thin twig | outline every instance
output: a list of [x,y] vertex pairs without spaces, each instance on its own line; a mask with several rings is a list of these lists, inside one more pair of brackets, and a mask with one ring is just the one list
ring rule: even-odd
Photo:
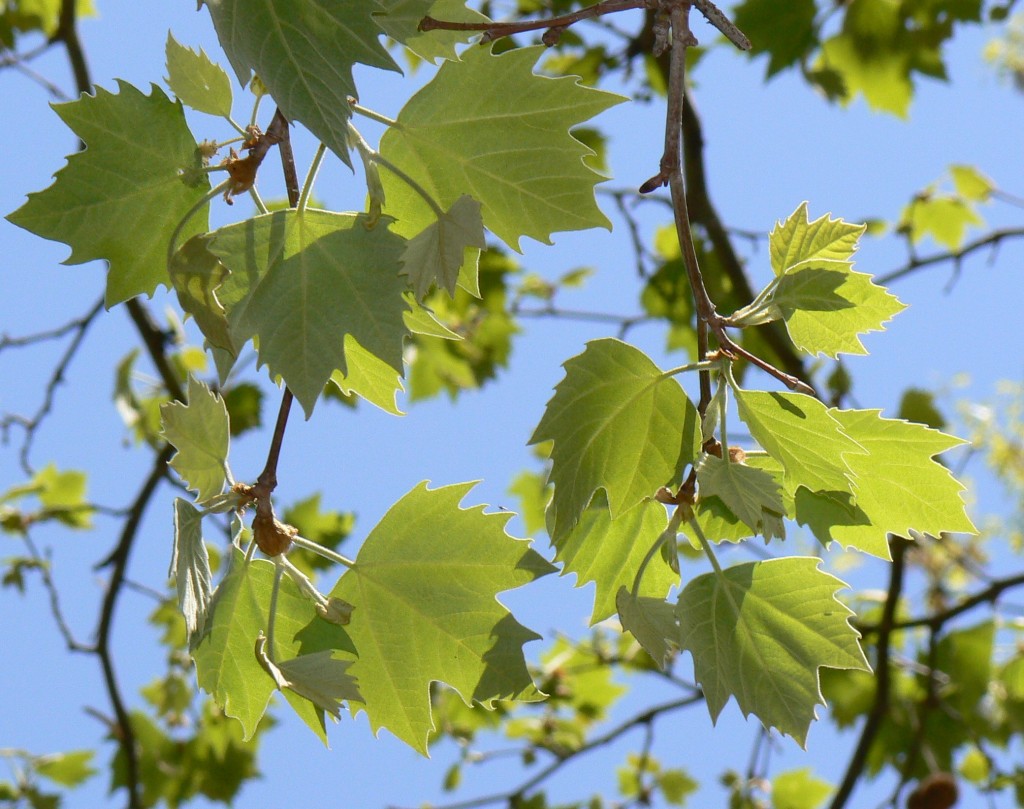
[[921,258],[914,256],[904,266],[889,272],[874,279],[876,283],[884,286],[889,284],[927,266],[948,262],[958,262],[965,257],[986,247],[995,247],[1005,240],[1024,237],[1024,228],[1008,228],[995,230],[984,236],[966,243],[956,250],[939,253]]
[[[647,0],[604,0],[596,4],[577,11],[541,20],[510,22],[464,22],[440,20],[426,15],[419,23],[419,31],[441,30],[478,31],[483,33],[484,41],[490,41],[520,33],[544,29],[559,32],[579,21],[631,9],[642,8],[648,5]],[[545,44],[552,44],[545,36]]]

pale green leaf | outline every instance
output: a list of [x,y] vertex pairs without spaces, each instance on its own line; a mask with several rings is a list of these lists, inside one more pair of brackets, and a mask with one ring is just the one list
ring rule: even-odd
[[844,433],[840,423],[822,403],[812,397],[799,393],[751,391],[734,388],[740,418],[747,424],[753,438],[774,458],[783,465],[785,489],[792,495],[800,485],[815,490],[851,491],[854,482],[850,462],[852,456],[865,454],[866,450]]
[[229,423],[227,411],[222,398],[203,383],[190,376],[188,382],[187,403],[172,402],[162,405],[161,414],[164,438],[178,450],[170,463],[191,490],[196,492],[198,501],[202,502],[219,494],[230,475],[227,465],[229,445]]
[[870,275],[852,271],[846,263],[821,261],[800,264],[797,270],[788,271],[782,275],[771,297],[772,304],[777,308],[796,347],[813,355],[821,353],[834,358],[840,353],[863,354],[868,353],[858,336],[867,332],[882,330],[885,323],[907,307],[884,288],[875,284]]
[[[228,715],[241,721],[245,740],[253,737],[276,683],[260,665],[255,650],[260,633],[266,631],[270,598],[275,574],[274,565],[264,560],[245,562],[241,552],[232,554],[228,572],[216,590],[203,632],[193,642],[192,654],[196,664],[199,685],[212,696]],[[332,649],[354,654],[355,648],[343,628],[318,618],[313,602],[304,596],[289,577],[283,577],[280,583],[275,624],[277,655],[285,658]]]
[[169,574],[175,578],[179,609],[184,617],[187,631],[190,636],[202,628],[212,595],[212,583],[208,550],[202,536],[202,514],[189,502],[181,498],[176,498],[174,504],[174,542]]
[[[597,624],[617,611],[616,594],[620,587],[631,588],[636,574],[645,555],[667,526],[666,507],[653,500],[644,501],[614,519],[610,517],[605,496],[599,490],[572,530],[559,536],[553,543],[556,549],[555,561],[563,563],[561,575],[576,573],[578,587],[593,581],[596,586],[594,605],[590,625]],[[679,583],[679,577],[658,554],[649,564],[641,580],[639,595],[664,599],[672,586]]]
[[332,372],[347,373],[345,337],[350,335],[365,349],[401,373],[403,365],[402,344],[407,332],[402,318],[407,306],[402,295],[406,285],[398,273],[403,240],[388,230],[383,220],[369,230],[364,215],[332,213],[313,209],[288,209],[267,214],[216,230],[209,237],[208,248],[231,272],[216,292],[226,311],[230,328],[236,344],[258,336],[258,355],[273,375],[281,377],[309,415]]
[[440,321],[432,310],[417,302],[411,294],[407,293],[406,298],[410,308],[404,313],[404,321],[407,328],[411,333],[424,335],[449,340],[457,341],[463,339],[461,335],[451,330]]
[[282,661],[277,664],[280,671],[288,681],[287,687],[310,701],[319,708],[328,712],[336,719],[340,719],[340,705],[343,700],[362,702],[356,681],[346,670],[353,664],[351,660],[342,661],[332,657],[332,651],[325,650]]
[[48,515],[73,528],[92,528],[91,514],[93,509],[86,500],[87,486],[87,477],[84,472],[73,470],[59,471],[55,464],[51,462],[37,472],[29,483],[25,493],[35,494],[44,512]]
[[393,505],[367,538],[351,568],[330,593],[356,606],[348,629],[360,655],[351,671],[358,679],[372,729],[384,727],[418,751],[426,752],[427,736],[431,730],[430,683],[439,680],[457,689],[467,703],[472,699],[489,708],[495,699],[535,699],[538,695],[523,660],[522,644],[539,636],[519,624],[495,598],[499,592],[521,586],[554,569],[523,541],[515,540],[503,531],[509,514],[485,514],[482,507],[463,509],[458,505],[474,484],[461,484],[430,490],[422,483]]
[[734,697],[744,715],[755,714],[765,726],[792,736],[803,746],[817,706],[824,703],[819,686],[818,670],[822,667],[864,670],[870,669],[858,642],[859,634],[848,624],[852,611],[836,599],[835,592],[846,584],[817,568],[821,560],[805,557],[791,557],[738,565],[694,578],[683,590],[676,610],[680,625],[680,646],[693,655],[696,678],[703,689],[711,716],[715,721],[729,698]]
[[202,0],[209,9],[220,42],[240,82],[244,87],[254,70],[288,120],[301,122],[342,160],[350,164],[347,127],[351,112],[348,96],[358,96],[352,74],[354,64],[359,63],[386,70],[399,70],[379,41],[380,31],[372,15],[383,8],[374,0],[347,0],[343,3],[326,0],[266,0],[256,4],[243,0]]
[[928,235],[937,243],[955,252],[962,246],[968,227],[973,225],[980,226],[984,222],[970,203],[961,198],[941,195],[932,195],[915,199],[903,212],[903,223],[915,244]]
[[417,299],[422,299],[435,284],[453,297],[467,247],[484,248],[486,243],[479,203],[468,195],[463,195],[441,216],[409,241],[402,256],[403,271],[408,277]]
[[[887,41],[864,44],[853,32],[845,31],[822,42],[819,67],[823,67],[839,77],[842,88],[842,103],[847,104],[859,93],[863,95],[869,107],[905,118],[913,95],[913,84],[910,77],[912,52],[907,43],[899,44]],[[892,8],[893,13],[899,13],[899,5],[883,0],[883,3],[873,3],[874,7]]]
[[814,776],[810,767],[780,773],[772,781],[772,809],[819,809],[833,790],[832,785]]
[[777,276],[808,262],[818,260],[846,262],[850,260],[856,249],[858,241],[865,229],[865,225],[855,225],[831,218],[826,214],[813,221],[809,220],[808,205],[805,201],[785,222],[777,222],[769,236],[769,248],[772,268]]
[[465,0],[380,0],[385,12],[375,15],[376,22],[385,33],[421,58],[433,63],[439,58],[457,60],[455,45],[479,36],[479,31],[462,31],[432,30],[424,33],[419,30],[420,21],[428,15],[441,20],[472,23],[487,22],[489,18],[465,5]]
[[944,532],[976,533],[976,529],[966,513],[962,492],[964,488],[945,467],[932,458],[965,442],[919,424],[883,418],[878,410],[857,411],[830,410],[830,415],[839,422],[843,431],[869,453],[845,455],[855,478],[853,511],[846,505],[847,517],[840,511],[832,516],[836,523],[826,535],[846,547],[852,547],[888,559],[887,533],[906,536],[912,531],[938,536]]
[[616,596],[616,606],[623,629],[631,633],[659,667],[663,669],[674,648],[679,646],[679,627],[674,607],[663,598],[636,596],[626,587],[620,587]]
[[202,49],[198,53],[178,43],[169,31],[165,48],[168,86],[180,101],[193,109],[210,114],[227,118],[231,116],[232,100],[232,90],[229,76],[220,66],[211,61]]
[[[168,99],[155,85],[150,96],[121,81],[117,95],[98,87],[94,96],[84,94],[79,100],[53,106],[56,112],[88,148],[70,157],[47,190],[29,195],[27,203],[7,217],[9,221],[44,238],[64,242],[73,249],[66,264],[80,264],[101,258],[110,261],[105,300],[108,307],[141,294],[151,295],[160,284],[167,285],[167,245],[178,224],[209,189],[207,177],[194,171],[201,163],[196,143],[187,126],[181,105]],[[193,215],[180,231],[181,240],[208,229],[206,209]]]
[[[481,203],[484,225],[517,251],[523,235],[549,244],[552,232],[610,226],[596,204],[593,186],[603,178],[582,163],[589,150],[569,134],[570,128],[622,101],[621,97],[579,85],[574,78],[552,78],[535,75],[531,70],[543,47],[524,47],[496,56],[483,47],[464,51],[461,62],[444,62],[434,79],[411,98],[381,140],[380,153],[418,183],[445,210],[466,193]],[[398,232],[411,237],[437,219],[431,209],[406,183],[387,171],[383,175],[389,212],[398,218]]]
[[32,763],[36,772],[49,780],[66,787],[75,787],[87,780],[98,771],[91,764],[96,751],[90,750],[78,750],[41,756],[34,758]]
[[763,529],[764,512],[769,511],[781,515],[784,511],[781,488],[776,480],[766,472],[741,463],[728,461],[703,452],[695,465],[701,497],[716,496],[742,521],[757,533]]
[[553,440],[551,480],[555,485],[551,534],[555,541],[571,530],[597,490],[605,489],[612,521],[680,475],[683,467],[694,459],[700,441],[698,412],[674,378],[666,376],[642,351],[618,340],[607,338],[589,342],[585,351],[563,363],[566,371],[529,443]]
[[396,397],[398,393],[403,391],[400,375],[391,365],[365,349],[348,333],[345,337],[345,351],[346,371],[334,370],[331,375],[329,383],[336,386],[346,397],[355,394],[384,411],[397,416],[404,415],[397,405]]
[[977,202],[987,201],[996,187],[995,183],[974,166],[964,165],[950,165],[950,172],[957,194],[966,199]]

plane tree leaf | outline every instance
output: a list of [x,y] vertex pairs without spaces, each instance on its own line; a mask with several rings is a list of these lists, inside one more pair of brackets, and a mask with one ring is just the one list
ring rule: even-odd
[[614,520],[681,474],[683,465],[692,462],[701,441],[697,411],[676,380],[662,372],[642,351],[616,339],[605,338],[589,342],[584,352],[564,362],[565,376],[559,383],[529,443],[553,440],[551,478],[555,486],[552,504],[551,535],[556,542],[575,526],[597,489],[605,489],[610,519]]
[[232,92],[229,75],[201,50],[197,53],[191,49],[178,43],[169,31],[165,48],[168,87],[181,102],[198,111],[227,118],[231,116]]
[[351,336],[365,349],[401,373],[403,340],[408,332],[402,318],[408,307],[402,295],[406,285],[399,272],[403,240],[389,231],[383,221],[368,230],[364,215],[334,213],[313,209],[277,211],[225,227],[210,234],[207,247],[230,271],[217,291],[236,345],[257,336],[259,357],[273,375],[280,375],[309,415],[334,370],[347,374],[345,336]]
[[[11,222],[42,237],[68,244],[72,251],[65,264],[79,264],[105,258],[109,264],[105,301],[108,308],[138,295],[152,295],[160,284],[167,285],[167,245],[178,224],[210,188],[206,175],[193,171],[202,165],[195,141],[186,124],[182,107],[154,86],[149,96],[129,84],[119,81],[117,94],[98,87],[93,95],[84,95],[76,101],[54,105],[55,111],[88,148],[70,157],[47,190],[30,194],[26,203],[7,217]],[[206,209],[193,215],[180,231],[181,240],[208,229]],[[130,223],[145,222],[145,227],[130,227]]]
[[800,485],[810,490],[852,491],[854,477],[848,459],[851,455],[864,454],[865,450],[843,431],[840,423],[822,403],[812,397],[798,393],[750,391],[734,387],[739,416],[747,425],[753,438],[774,458],[783,465],[785,489],[792,495]]
[[220,42],[241,84],[245,86],[254,70],[287,119],[301,122],[342,160],[351,166],[346,128],[352,112],[347,97],[358,96],[352,73],[353,66],[358,63],[382,69],[399,71],[398,67],[379,41],[381,31],[372,15],[383,8],[374,0],[347,0],[343,3],[326,0],[268,0],[256,4],[242,0],[202,0],[209,10]]
[[779,484],[769,473],[738,462],[727,461],[703,452],[696,464],[701,498],[712,496],[718,497],[739,519],[756,532],[762,531],[765,510],[781,516],[785,511]]
[[[644,501],[614,519],[610,517],[604,491],[598,491],[572,530],[562,534],[553,543],[556,549],[555,561],[564,563],[560,575],[577,574],[577,587],[593,581],[596,586],[594,605],[590,621],[592,626],[617,612],[616,594],[620,587],[631,588],[644,556],[665,528],[668,520],[665,507],[652,499]],[[673,571],[659,554],[649,563],[641,580],[639,595],[664,599],[673,585],[679,583],[679,574]]]
[[175,578],[179,609],[185,618],[186,628],[190,636],[202,627],[212,594],[212,585],[209,554],[201,532],[202,513],[189,502],[181,498],[176,498],[174,504],[174,542],[169,574]]
[[962,494],[964,487],[933,457],[965,442],[920,424],[883,418],[878,410],[830,410],[830,414],[840,425],[843,431],[867,450],[867,454],[851,454],[846,457],[857,482],[852,503],[829,492],[798,499],[798,520],[809,524],[822,542],[833,541],[886,559],[890,557],[887,539],[889,533],[906,536],[912,531],[938,536],[944,532],[975,533],[976,529],[967,515]]
[[663,598],[634,595],[630,589],[620,587],[616,596],[616,606],[623,629],[631,633],[659,667],[663,669],[674,648],[679,646],[679,626],[673,605]]
[[220,494],[230,475],[227,464],[230,435],[228,414],[223,399],[201,382],[190,376],[188,382],[187,403],[171,402],[160,406],[164,437],[178,450],[170,462],[191,491],[196,491],[198,501],[202,502]]
[[[202,634],[193,639],[192,652],[196,665],[199,685],[211,695],[227,714],[241,722],[246,740],[252,737],[276,686],[275,681],[262,667],[255,651],[261,633],[266,634],[270,599],[275,574],[274,565],[266,560],[245,561],[240,551],[231,555],[230,569],[216,589]],[[275,621],[276,651],[280,660],[289,659],[330,649],[352,656],[356,650],[345,630],[318,617],[313,602],[302,594],[297,585],[287,576],[280,583]]]
[[476,23],[489,21],[488,17],[466,6],[464,0],[380,0],[385,12],[375,15],[376,22],[387,35],[407,48],[421,58],[433,63],[439,58],[454,60],[458,58],[455,49],[456,44],[466,42],[479,35],[478,31],[454,31],[437,29],[426,32],[419,31],[420,21],[427,15],[447,21]]
[[816,706],[824,703],[819,684],[819,668],[870,670],[858,641],[859,636],[847,620],[853,613],[834,595],[845,583],[818,569],[818,558],[792,557],[738,565],[696,577],[684,588],[677,606],[681,647],[693,655],[696,678],[703,689],[712,718],[716,720],[729,698],[734,697],[744,715],[755,714],[766,727],[778,729],[804,745],[809,724],[815,717]]
[[[465,193],[480,201],[484,225],[515,250],[524,235],[549,244],[551,233],[610,226],[595,202],[594,185],[603,178],[582,162],[591,151],[569,133],[570,129],[625,99],[580,85],[574,77],[548,78],[531,72],[544,47],[525,47],[497,55],[484,48],[469,49],[461,55],[462,61],[443,63],[436,76],[409,100],[381,140],[380,154],[412,178],[446,211]],[[386,170],[382,176],[390,213],[398,219],[401,234],[412,237],[437,219],[427,203],[402,180]]]
[[352,568],[344,574],[330,594],[355,606],[348,630],[360,654],[351,671],[358,681],[372,729],[384,727],[418,751],[426,753],[427,736],[431,730],[430,683],[438,680],[456,689],[467,703],[471,700],[490,708],[495,699],[533,699],[539,697],[523,659],[522,644],[539,636],[519,624],[497,599],[497,593],[523,585],[555,570],[524,541],[512,539],[504,530],[510,514],[485,514],[482,507],[463,509],[458,505],[474,484],[459,484],[431,490],[422,483],[392,506],[365,541]]
[[402,257],[403,270],[408,277],[417,298],[422,299],[434,284],[454,296],[467,247],[484,248],[486,243],[479,203],[468,195],[463,195],[446,211],[417,235],[408,241]]
[[833,219],[826,214],[812,221],[809,218],[808,205],[805,201],[783,222],[777,222],[769,236],[769,250],[772,268],[777,276],[793,270],[805,264],[822,260],[830,262],[849,262],[857,247],[858,241],[866,226],[847,223],[840,219]]

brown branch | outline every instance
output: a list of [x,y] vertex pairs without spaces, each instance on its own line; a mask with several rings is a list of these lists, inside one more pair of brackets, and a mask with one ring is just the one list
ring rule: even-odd
[[[542,20],[511,22],[464,22],[440,20],[426,15],[419,23],[418,30],[423,31],[437,30],[478,31],[482,32],[484,41],[490,41],[523,32],[546,29],[557,33],[580,21],[626,10],[646,7],[649,0],[604,0],[596,4],[574,12]],[[545,35],[545,44],[553,44],[558,38]]]
[[910,542],[900,537],[891,537],[890,542],[892,560],[889,585],[879,625],[875,666],[875,696],[867,716],[857,745],[849,762],[843,779],[830,805],[830,809],[842,809],[846,804],[862,774],[867,763],[868,754],[888,711],[890,692],[890,641],[894,629],[896,609],[902,593],[905,564],[905,553]]
[[1024,228],[1008,228],[995,230],[985,236],[967,243],[956,250],[934,254],[923,258],[914,257],[904,266],[874,279],[879,285],[885,285],[902,278],[924,267],[951,261],[958,262],[970,254],[989,246],[994,247],[1000,244],[1003,240],[1024,237]]
[[675,700],[654,706],[625,721],[602,735],[595,738],[557,758],[545,767],[515,788],[506,792],[487,795],[472,799],[444,805],[434,809],[474,809],[492,804],[505,803],[513,805],[522,800],[527,792],[535,788],[548,779],[573,760],[594,750],[611,744],[635,727],[648,727],[661,716],[698,703],[704,700],[703,694],[698,692]]

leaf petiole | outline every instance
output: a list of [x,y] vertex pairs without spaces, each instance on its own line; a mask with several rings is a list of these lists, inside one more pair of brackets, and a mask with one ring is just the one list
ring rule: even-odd
[[710,543],[704,535],[695,517],[691,516],[688,522],[689,525],[694,532],[701,546],[709,560],[716,574],[720,577],[723,575],[722,569],[712,548]]
[[322,557],[351,569],[357,567],[356,562],[336,552],[317,543],[299,536],[294,536],[292,539],[293,544],[310,551]]
[[168,242],[167,259],[167,265],[169,269],[176,251],[177,242],[182,230],[189,220],[215,197],[222,193],[231,186],[233,180],[229,177],[211,189],[186,212],[173,231]]
[[349,97],[348,102],[352,111],[377,122],[391,127],[397,125],[396,121],[374,111],[364,107],[357,103],[354,98]]
[[303,184],[298,201],[295,207],[300,212],[306,208],[314,183],[325,154],[327,147],[322,141],[318,147],[310,166],[309,170]]
[[666,542],[674,541],[684,516],[684,507],[681,503],[673,512],[668,524],[655,541],[642,560],[633,581],[631,591],[634,598],[638,597],[640,584],[645,571],[654,556]]

